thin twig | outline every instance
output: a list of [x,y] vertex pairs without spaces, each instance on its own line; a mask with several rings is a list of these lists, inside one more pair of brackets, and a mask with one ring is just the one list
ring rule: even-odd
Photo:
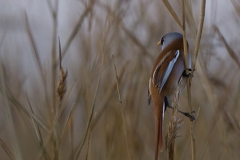
[[237,64],[240,69],[240,62],[238,57],[236,53],[235,55],[235,53],[228,44],[226,40],[220,31],[217,26],[213,26],[213,28],[217,33],[219,37],[224,44],[230,56]]
[[98,78],[97,84],[94,96],[92,105],[89,119],[87,125],[87,127],[85,133],[83,137],[83,139],[81,143],[78,147],[73,159],[76,160],[77,160],[84,144],[86,140],[89,133],[90,127],[92,122],[94,110],[95,108],[96,97],[98,92],[100,81],[102,72],[103,60],[102,58],[102,61],[100,71]]
[[12,113],[12,109],[9,103],[9,101],[7,91],[7,86],[5,78],[6,76],[4,75],[3,66],[2,60],[0,58],[0,86],[3,97],[3,99],[2,103],[5,107],[4,106],[5,112],[5,113],[7,120],[7,127],[8,125],[7,131],[10,133],[8,133],[11,138],[10,137],[12,144],[13,142],[13,151],[14,159],[22,160],[23,159],[22,156],[17,135],[16,129],[14,125]]
[[0,138],[0,146],[2,146],[3,150],[4,150],[11,160],[15,160],[14,155],[13,153],[3,140]]
[[[185,13],[185,0],[182,0],[182,13],[183,23],[182,21],[183,25],[182,31],[183,35],[184,47],[185,66],[185,68],[189,68],[188,65],[188,52],[186,36],[186,29],[185,16],[186,18]],[[193,122],[189,120],[190,135],[191,143],[191,150],[192,160],[195,160],[195,149],[193,133]],[[190,77],[187,78],[187,87],[188,103],[188,108],[190,109],[190,113],[192,113],[191,96],[191,85],[190,87],[191,81]],[[187,69],[187,73],[188,75],[188,71]]]
[[[40,54],[37,48],[37,45],[32,32],[29,21],[27,13],[25,11],[25,16],[26,30],[28,34],[27,33],[30,42],[33,49],[33,53],[34,53],[35,60],[37,63],[37,68],[41,76],[42,81],[44,88],[43,86],[44,92],[46,94],[44,94],[47,104],[47,106],[51,106],[50,105],[47,88],[47,82],[46,77],[43,70],[43,66],[42,66],[40,58]],[[50,111],[50,107],[48,107],[48,112],[51,113]],[[50,117],[49,116],[51,122],[51,116]],[[52,114],[48,114],[50,115]]]
[[[203,27],[205,15],[205,10],[206,0],[202,0],[201,7],[200,20],[197,33],[195,48],[194,53],[193,65],[192,66],[193,72],[195,69],[196,60],[198,56],[198,52],[200,44],[200,43]],[[189,121],[191,127],[190,128],[191,137],[192,151],[192,160],[194,157],[194,160],[196,155],[195,151],[196,153],[195,146],[195,139],[193,137],[193,122]],[[189,85],[191,84],[192,77],[188,78],[189,80],[188,86]]]
[[[200,20],[198,29],[197,34],[196,42],[195,47],[193,59],[192,71],[194,72],[195,68],[196,61],[198,54],[199,47],[202,33],[203,26],[205,13],[205,6],[206,0],[202,0],[201,7]],[[190,125],[190,134],[191,144],[192,160],[195,160],[196,158],[195,140],[193,136],[193,122],[191,121],[189,121]],[[188,105],[190,109],[190,112],[192,112],[191,97],[191,89],[190,85],[191,85],[192,76],[191,76],[187,79],[188,81],[187,85],[188,97]],[[182,1],[183,5],[183,12],[185,12],[184,7],[184,0]],[[187,58],[185,55],[185,62],[187,62]],[[185,13],[183,13],[183,14],[185,18]],[[183,27],[184,29],[185,32],[185,27]]]
[[196,63],[196,59],[197,61],[199,47],[202,34],[203,27],[205,15],[205,10],[206,0],[202,0],[201,7],[200,20],[197,33],[196,42],[194,52],[193,63],[192,67],[193,71],[194,71]]
[[[53,124],[49,131],[48,132],[48,136],[45,136],[45,142],[44,147],[45,149],[48,145],[48,144],[51,140],[51,138],[54,132],[56,126],[63,112],[63,108],[64,109],[62,106],[60,113],[59,113],[58,117],[57,117],[53,120]],[[37,157],[36,155],[36,160],[40,160],[42,158],[43,154],[42,149],[38,155]],[[69,97],[70,96],[75,85],[74,83],[73,85],[68,93],[66,97]],[[77,106],[75,105],[71,108],[75,108]],[[59,141],[61,142],[60,139]],[[63,131],[64,133],[64,130]]]
[[116,81],[118,96],[120,104],[121,114],[123,123],[124,131],[125,140],[127,149],[128,159],[131,160],[130,154],[129,151],[128,141],[127,136],[126,125],[124,113],[123,109],[121,96],[120,92],[118,79],[116,65],[114,60],[114,56],[112,54],[112,57],[114,65],[114,70]]
[[[76,107],[76,104],[75,104],[71,107],[70,108],[70,112],[67,120],[65,125],[64,126],[62,130],[62,133],[60,137],[60,143],[66,130],[67,125],[71,118],[69,117],[72,117],[73,111]],[[73,89],[76,85],[76,83],[74,83],[70,88],[70,90],[66,96],[67,100],[69,98],[73,90]],[[59,114],[59,117],[61,117],[65,108],[63,107],[62,106]],[[64,106],[66,106],[65,104]]]
[[83,13],[80,17],[79,20],[72,31],[72,32],[65,45],[63,48],[62,57],[64,57],[65,56],[68,49],[74,38],[76,37],[79,30],[80,29],[85,18],[92,9],[94,5],[95,1],[96,0],[91,0],[93,1],[89,1],[91,2],[85,9]]
[[[39,127],[33,119],[33,116],[32,118],[31,114],[29,114],[31,118],[35,132],[38,140],[39,144],[40,147],[43,152],[44,156],[45,154],[45,159],[47,160],[48,158],[47,159],[48,154],[45,149],[44,146],[42,135]],[[25,96],[27,96],[27,100],[30,108],[30,110],[32,114],[33,115],[34,115],[34,110],[33,112],[32,106],[29,100],[28,95]]]
[[41,120],[37,118],[34,114],[31,113],[31,111],[25,108],[13,95],[9,88],[6,86],[7,97],[9,101],[13,103],[14,105],[15,103],[14,107],[15,106],[25,113],[26,115],[30,117],[30,114],[34,120],[38,125],[39,126],[41,126],[45,131],[49,133],[50,131],[47,126],[46,127],[42,121],[41,123]]
[[[182,155],[180,160],[183,160],[185,154],[187,149],[188,143],[189,145],[189,141],[191,137],[190,135],[186,144]],[[201,108],[199,107],[197,112],[193,126],[193,130],[195,126],[198,119],[198,116]]]
[[[92,127],[94,127],[97,123],[101,117],[101,115],[102,115],[105,110],[106,112],[107,107],[109,107],[109,105],[107,105],[113,94],[115,87],[116,89],[116,84],[115,82],[111,84],[110,84],[108,88],[108,90],[105,94],[105,96],[101,102],[100,106],[102,106],[102,107],[98,112],[98,113],[95,118],[92,124]],[[128,66],[129,62],[128,60],[122,67],[118,73],[118,80],[121,80],[126,69],[129,65]]]
[[169,0],[162,0],[165,5],[173,17],[180,27],[181,28],[183,28],[182,24],[177,15],[168,1]]
[[[53,35],[52,44],[51,63],[51,71],[52,69],[51,76],[51,102],[52,102],[51,106],[52,110],[52,114],[55,120],[57,116],[58,118],[58,108],[56,104],[56,72],[57,74],[56,65],[57,46],[58,24],[58,16],[59,4],[59,0],[56,0],[55,9],[54,11],[53,9]],[[54,145],[54,159],[57,160],[58,160],[60,156],[59,147],[59,127],[58,122],[54,127],[53,141]],[[51,127],[53,127],[52,124],[54,122],[51,122]]]
[[[188,57],[189,59],[188,54],[188,48],[187,44],[186,31],[186,26],[185,17],[186,19],[185,12],[185,0],[182,0],[182,16],[183,20],[182,21],[183,25],[182,30],[183,38],[184,50],[185,64],[185,68],[189,68],[188,65],[189,67],[188,61]],[[187,76],[189,71],[187,70],[186,70],[187,74],[186,72]],[[192,109],[191,110],[192,112]]]

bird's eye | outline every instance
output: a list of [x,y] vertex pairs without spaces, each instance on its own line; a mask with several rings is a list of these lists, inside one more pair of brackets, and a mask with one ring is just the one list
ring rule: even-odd
[[163,45],[164,39],[165,38],[161,38],[161,45]]

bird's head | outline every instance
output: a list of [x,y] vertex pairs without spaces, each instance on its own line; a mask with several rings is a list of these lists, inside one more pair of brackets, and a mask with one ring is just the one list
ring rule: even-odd
[[167,46],[173,42],[175,40],[179,38],[181,38],[184,36],[180,33],[176,32],[171,32],[166,34],[165,34],[158,43],[158,45],[161,45],[162,46],[162,50]]

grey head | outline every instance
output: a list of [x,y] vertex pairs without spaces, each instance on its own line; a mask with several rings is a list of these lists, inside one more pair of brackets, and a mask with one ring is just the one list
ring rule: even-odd
[[161,38],[160,43],[161,41],[162,50],[173,41],[179,38],[183,37],[184,36],[180,33],[176,32],[170,32],[166,34]]

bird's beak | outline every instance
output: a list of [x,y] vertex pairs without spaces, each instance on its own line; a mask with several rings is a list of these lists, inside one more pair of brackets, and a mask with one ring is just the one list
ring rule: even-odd
[[158,41],[157,45],[161,45],[161,41]]

